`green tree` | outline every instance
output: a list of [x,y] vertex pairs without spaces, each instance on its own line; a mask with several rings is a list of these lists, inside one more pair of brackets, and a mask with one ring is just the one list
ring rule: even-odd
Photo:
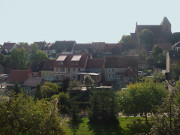
[[94,123],[98,122],[103,123],[110,122],[112,123],[117,122],[117,117],[116,119],[117,111],[117,107],[116,96],[113,90],[108,90],[110,91],[104,90],[96,90],[94,91],[93,91],[91,96],[90,99],[90,105],[89,114],[88,112],[90,122]]
[[85,75],[84,78],[84,83],[88,91],[90,87],[91,90],[92,89],[94,85],[94,81],[91,77],[90,75]]
[[164,74],[160,72],[161,73],[154,73],[153,78],[153,82],[158,83],[158,82],[161,83],[165,81],[165,75]]
[[13,50],[11,54],[11,59],[12,63],[11,64],[13,69],[22,70],[28,69],[27,68],[29,63],[28,59],[28,55],[25,50],[24,48],[19,49],[17,48]]
[[7,58],[4,56],[6,55],[0,54],[0,64],[5,67],[7,63]]
[[163,98],[165,98],[167,96],[168,92],[163,85],[159,83],[155,83],[151,81],[148,82],[144,82],[132,84],[128,85],[126,90],[125,91],[123,90],[119,92],[118,93],[119,107],[121,110],[122,111],[127,114],[132,114],[136,115],[139,113],[140,113],[142,117],[144,115],[146,119],[146,122],[148,122],[147,119],[147,113],[152,113],[156,112],[158,106],[161,105]]
[[171,65],[171,66],[170,70],[171,68],[171,73],[172,81],[176,81],[175,82],[179,79],[180,71],[180,66],[177,64]]
[[163,53],[162,49],[160,47],[156,46],[155,46],[152,51],[152,54],[151,54],[149,59],[150,65],[155,66],[153,67],[158,68],[165,69],[166,65],[166,57],[165,53]]
[[133,45],[133,41],[131,36],[129,35],[123,35],[120,41],[120,42],[122,45],[123,51],[127,51],[134,48],[136,46]]
[[14,85],[14,90],[15,94],[17,94],[21,93],[21,87],[20,86],[16,81]]
[[180,132],[180,104],[176,99],[179,92],[180,81],[178,81],[176,85],[175,89],[174,89],[170,92],[168,96],[164,101],[160,108],[159,109],[158,113],[155,116],[155,118],[153,122],[153,127],[151,129],[150,135],[178,135]]
[[38,99],[42,99],[42,95],[40,85],[39,83],[36,88],[34,99],[36,101]]
[[69,88],[70,78],[69,77],[65,77],[64,79],[63,77],[62,84],[62,88],[63,92],[67,92],[68,86]]
[[40,61],[48,59],[48,58],[47,54],[39,49],[38,50],[38,46],[39,45],[35,44],[30,45],[32,46],[30,53],[30,57],[31,61]]
[[58,85],[54,83],[50,82],[45,82],[43,86],[41,87],[42,97],[45,98],[51,98],[51,96],[58,93]]
[[58,101],[58,106],[60,113],[64,114],[68,114],[69,110],[70,102],[69,104],[70,96],[69,98],[69,93],[60,92],[59,95],[58,99],[59,103]]
[[142,30],[138,35],[138,43],[141,45],[145,45],[147,50],[150,51],[152,49],[153,41],[153,34],[150,30],[146,29]]
[[28,46],[29,44],[26,42],[19,42],[18,45],[24,46]]
[[60,135],[64,135],[65,133],[61,125],[62,123],[61,119],[57,114],[56,110],[54,109],[56,104],[50,103],[44,100],[39,101],[35,102],[34,101],[31,97],[24,97],[23,94],[18,94],[17,96],[13,97],[9,100],[8,101],[0,102],[0,118],[1,116],[0,123],[0,131],[1,135],[8,135],[6,134],[15,135],[25,134],[30,135],[38,134],[47,135],[53,135],[55,134]]

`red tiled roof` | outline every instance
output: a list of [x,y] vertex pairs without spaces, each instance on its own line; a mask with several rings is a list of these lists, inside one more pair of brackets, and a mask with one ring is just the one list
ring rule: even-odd
[[[79,62],[76,63],[78,64],[72,64],[74,63],[70,60],[74,57],[72,56],[78,56],[76,55],[70,54],[66,54],[67,57],[66,58],[62,65],[61,66],[57,60],[54,64],[55,67],[64,67],[71,68],[69,67],[83,68],[87,65],[86,64],[88,57],[90,57],[90,55],[88,54],[82,54],[81,58]],[[58,56],[66,56],[62,54],[60,55]]]
[[32,78],[28,78],[25,80],[23,85],[25,86],[32,87],[36,87],[37,85],[42,83],[43,79],[44,78],[38,77],[30,77]]
[[27,78],[32,77],[32,72],[29,70],[15,70],[11,69],[10,73],[7,80],[9,82],[16,82],[23,83]]
[[137,67],[137,61],[138,57],[134,56],[121,56],[119,57],[106,57],[105,68],[124,68],[133,67]]
[[87,63],[86,68],[103,68],[105,61],[106,60],[102,58],[99,58],[95,59],[88,59]]

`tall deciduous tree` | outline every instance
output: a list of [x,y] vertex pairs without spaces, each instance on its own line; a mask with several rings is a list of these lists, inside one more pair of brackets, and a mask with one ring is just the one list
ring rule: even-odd
[[5,67],[7,63],[7,58],[4,56],[6,55],[0,54],[0,64]]
[[112,122],[110,123],[116,122],[117,108],[116,96],[113,90],[108,90],[110,91],[104,90],[97,91],[95,90],[92,94],[90,98],[90,105],[89,116],[90,122],[94,123],[99,122]]
[[39,45],[35,44],[30,45],[32,46],[30,54],[30,57],[31,61],[40,61],[48,59],[48,58],[47,54],[39,49],[38,50],[38,46]]
[[0,102],[0,133],[3,135],[9,134],[10,135],[18,135],[23,134],[32,135],[36,135],[40,134],[45,135],[53,135],[55,134],[60,135],[64,135],[65,133],[61,125],[61,119],[57,114],[56,110],[54,108],[55,104],[47,102],[48,101],[43,100],[35,102],[34,101],[31,97],[24,97],[23,94],[18,94],[18,95],[6,101],[2,102]]
[[135,115],[139,113],[142,115],[145,115],[147,122],[147,113],[156,112],[157,106],[161,105],[162,101],[162,99],[166,97],[168,92],[163,85],[159,83],[155,83],[151,81],[149,82],[145,82],[132,84],[128,85],[126,90],[118,93],[119,104],[122,111],[127,114],[133,114]]
[[120,41],[121,45],[122,43],[123,51],[127,51],[134,48],[136,46],[133,46],[133,41],[131,36],[129,35],[123,35],[121,40]]
[[50,82],[45,82],[41,89],[42,94],[43,98],[51,98],[51,96],[58,93],[58,85],[54,83]]
[[39,83],[36,88],[34,99],[36,101],[38,99],[42,99],[42,95],[40,85]]
[[152,54],[151,54],[149,59],[150,65],[154,66],[152,67],[158,68],[165,69],[166,65],[166,57],[165,52],[164,54],[161,48],[159,48],[161,47],[155,46],[152,51]]
[[152,49],[153,41],[153,34],[150,30],[146,29],[142,30],[138,35],[138,41],[140,45],[145,45],[147,50],[148,50],[148,51]]
[[23,70],[27,69],[29,63],[28,59],[28,55],[25,50],[24,48],[19,49],[17,48],[13,50],[11,54],[11,58],[12,62],[11,64],[13,69],[22,70]]

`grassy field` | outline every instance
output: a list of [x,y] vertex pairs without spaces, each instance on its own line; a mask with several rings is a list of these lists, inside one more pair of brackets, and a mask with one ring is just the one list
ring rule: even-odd
[[127,124],[129,124],[133,121],[139,119],[145,121],[145,118],[139,117],[128,117],[126,118],[122,117],[124,118],[119,118],[119,125],[116,126],[112,125],[101,125],[95,124],[91,125],[87,122],[89,122],[88,118],[83,118],[81,122],[78,124],[74,126],[67,125],[66,130],[67,135],[122,135],[120,134],[124,135],[128,135],[127,128]]

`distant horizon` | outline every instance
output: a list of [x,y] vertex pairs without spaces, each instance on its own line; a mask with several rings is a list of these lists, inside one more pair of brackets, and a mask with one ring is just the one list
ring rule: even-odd
[[139,0],[135,1],[127,0],[128,1],[116,0],[111,1],[105,0],[85,0],[75,0],[77,1],[69,0],[51,0],[53,1],[45,0],[33,0],[29,1],[19,0],[0,0],[0,44],[3,45],[3,43],[9,41],[13,43],[26,42],[30,44],[35,42],[44,41],[48,43],[52,43],[56,41],[75,41],[78,43],[86,43],[99,42],[114,43],[118,43],[123,35],[129,35],[134,32],[135,32],[136,22],[140,25],[159,25],[164,17],[166,16],[171,23],[172,27],[172,32],[180,32],[180,26],[179,28],[180,21],[178,12],[180,1],[176,0],[172,1],[166,1],[162,0],[154,1],[156,0],[149,1]]

